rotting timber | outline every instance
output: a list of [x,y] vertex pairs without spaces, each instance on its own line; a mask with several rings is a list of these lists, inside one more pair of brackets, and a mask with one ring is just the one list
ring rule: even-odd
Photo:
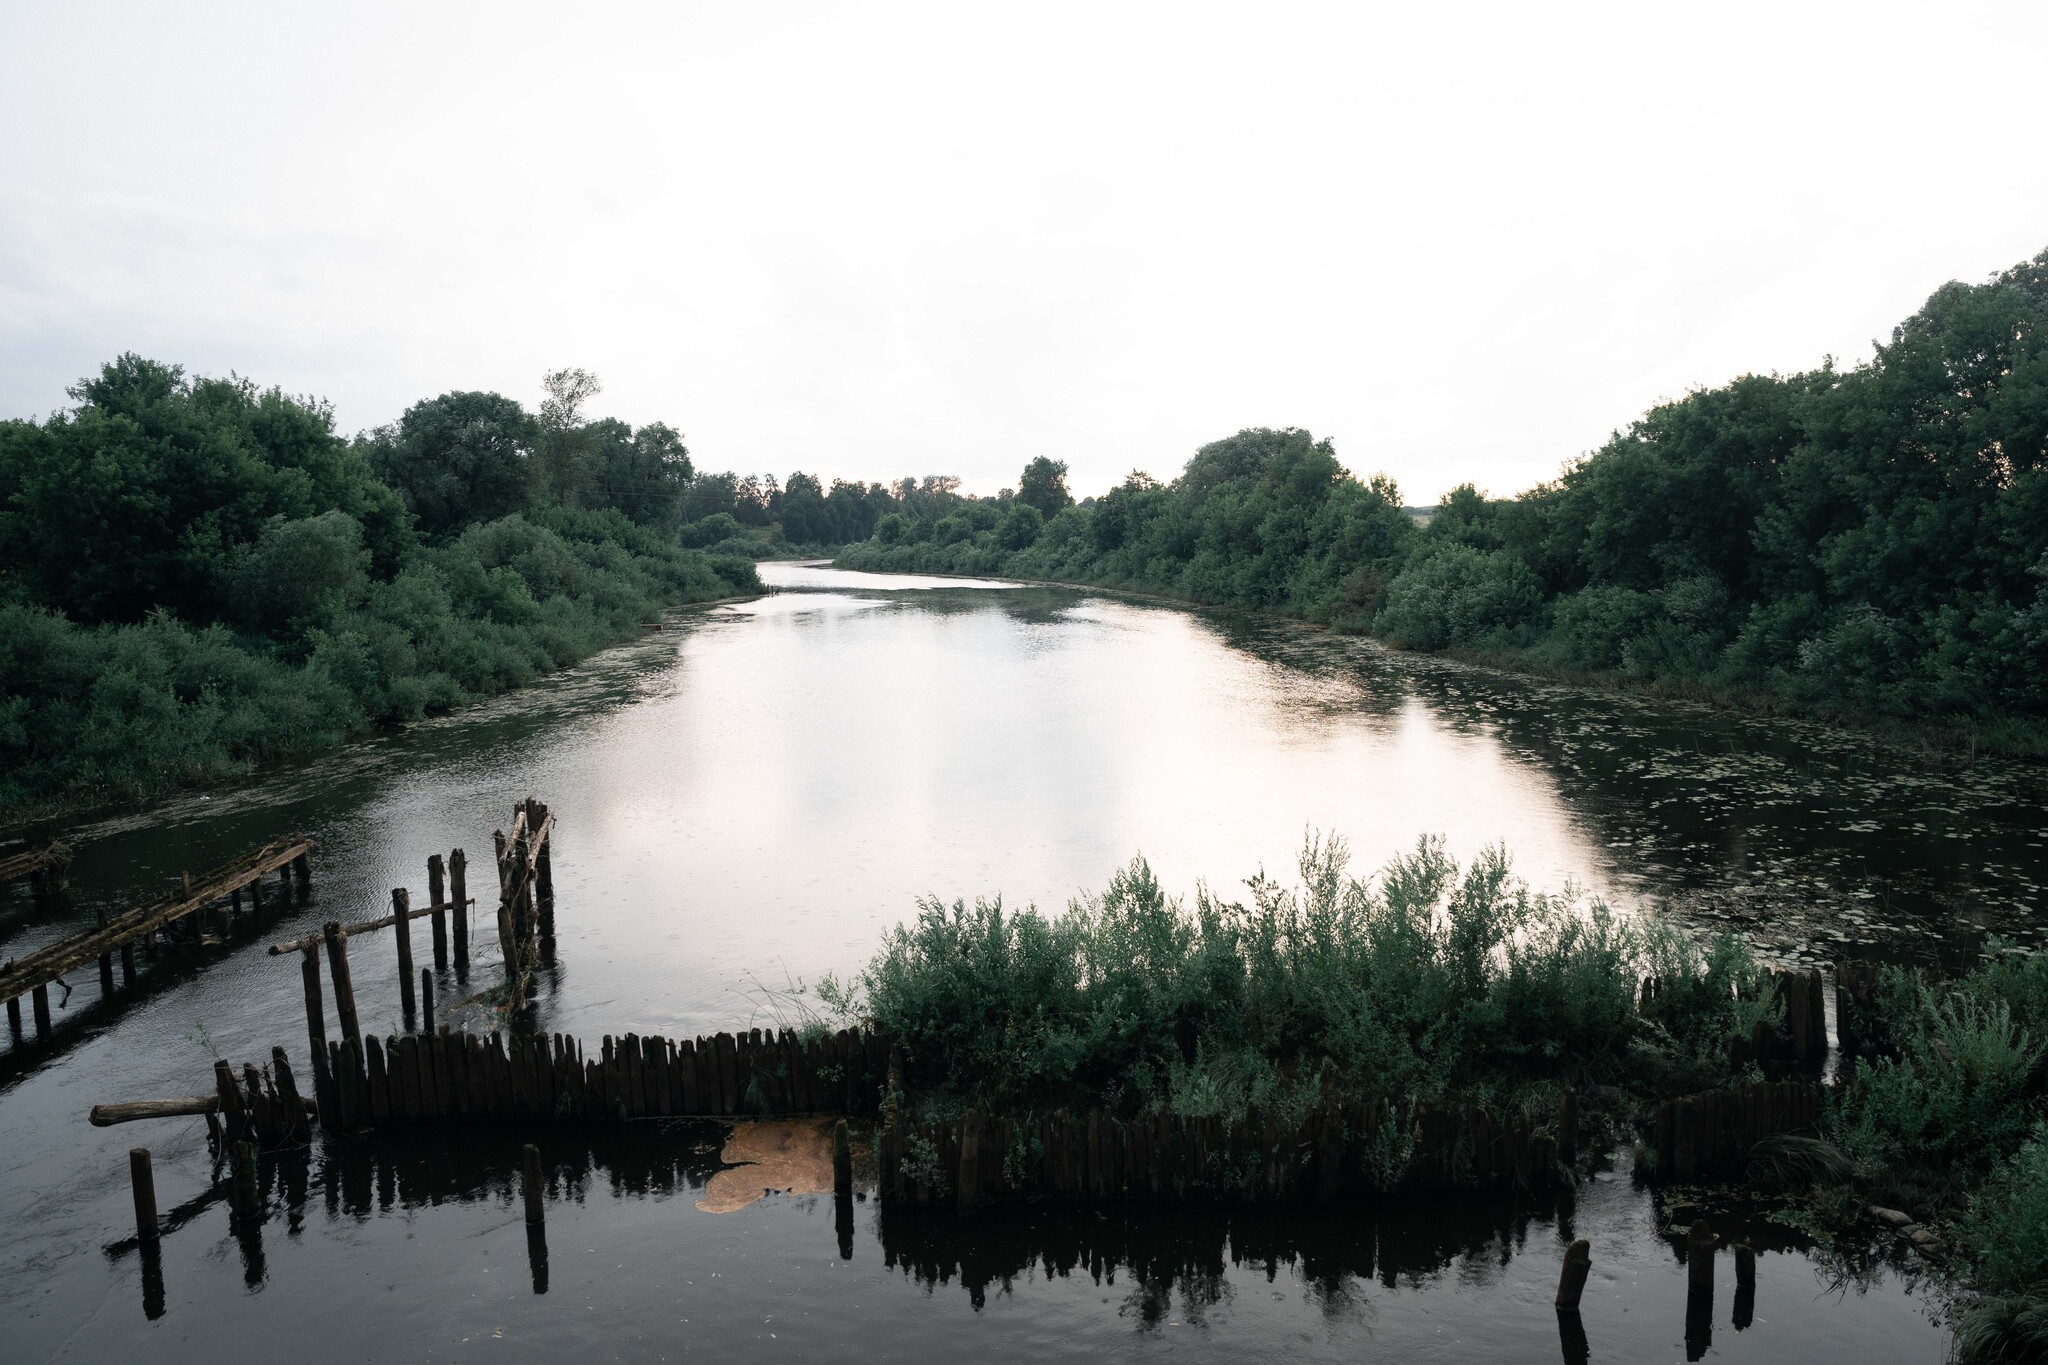
[[59,841],[53,841],[42,848],[31,850],[0,859],[0,884],[28,877],[32,891],[39,894],[61,891],[71,858],[70,850]]
[[[0,966],[0,998],[7,1002],[10,1026],[20,1036],[20,996],[31,996],[38,1037],[46,1040],[52,1032],[47,988],[54,982],[69,990],[65,974],[97,958],[102,992],[112,991],[115,956],[120,958],[124,980],[134,980],[133,946],[139,941],[149,947],[162,932],[197,943],[207,936],[202,913],[225,902],[239,909],[245,889],[258,909],[262,904],[264,876],[277,872],[284,883],[295,878],[301,891],[310,883],[310,856],[316,846],[312,838],[293,833],[195,877],[185,874],[176,890],[159,899],[105,919],[102,923]],[[219,909],[218,918],[224,922],[230,912]]]

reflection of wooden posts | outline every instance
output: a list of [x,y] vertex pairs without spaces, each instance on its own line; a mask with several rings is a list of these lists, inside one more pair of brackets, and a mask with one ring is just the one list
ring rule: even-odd
[[446,928],[444,873],[442,857],[437,852],[428,859],[428,872],[434,969],[445,974],[448,963],[448,946]]
[[417,1009],[414,992],[413,959],[411,950],[409,892],[403,887],[393,889],[391,895],[395,929],[404,1026],[408,1030],[412,1029]]
[[834,1191],[836,1196],[846,1197],[852,1194],[852,1166],[849,1127],[844,1119],[839,1119],[835,1125],[833,1142]]
[[233,1172],[233,1200],[235,1213],[244,1221],[256,1218],[260,1204],[257,1160],[255,1145],[245,1140],[233,1142],[231,1149],[231,1160]]
[[433,988],[433,977],[431,969],[420,968],[420,992],[422,1008],[422,1032],[430,1036],[435,1032]]
[[1590,1242],[1585,1239],[1578,1239],[1569,1246],[1563,1263],[1554,1306],[1561,1311],[1577,1312],[1590,1269]]
[[1707,1222],[1701,1220],[1693,1223],[1689,1229],[1687,1252],[1688,1293],[1695,1297],[1712,1298],[1714,1286],[1714,1263],[1717,1239],[1713,1230]]
[[1753,1323],[1756,1282],[1756,1254],[1753,1248],[1740,1244],[1736,1249],[1736,1286],[1733,1303],[1732,1324],[1736,1330],[1745,1330]]
[[150,1151],[145,1148],[134,1148],[129,1153],[130,1172],[138,1238],[146,1244],[159,1236],[156,1200]]
[[466,974],[469,960],[467,923],[468,915],[466,889],[466,858],[462,849],[456,847],[449,856],[448,867],[452,900],[455,960],[458,973]]
[[356,1010],[346,946],[339,922],[329,921],[323,928],[331,978],[335,993],[337,1013],[344,1041],[354,1043],[359,1057],[362,1037]]

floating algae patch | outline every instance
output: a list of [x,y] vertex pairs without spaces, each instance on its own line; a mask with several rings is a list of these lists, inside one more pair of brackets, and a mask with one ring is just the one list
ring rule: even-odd
[[711,1177],[696,1207],[709,1213],[729,1213],[744,1208],[769,1193],[798,1194],[830,1193],[833,1188],[832,1137],[834,1120],[830,1118],[736,1121],[719,1155],[723,1168]]

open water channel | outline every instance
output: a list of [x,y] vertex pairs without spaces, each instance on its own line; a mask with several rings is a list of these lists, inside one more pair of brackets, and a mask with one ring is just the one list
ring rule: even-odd
[[[857,968],[921,894],[1061,905],[1142,852],[1171,890],[1231,892],[1259,870],[1285,877],[1308,830],[1345,836],[1360,872],[1436,833],[1460,856],[1503,842],[1528,881],[1739,927],[1785,957],[1968,955],[1991,933],[2038,940],[2048,871],[2048,773],[1999,761],[1947,766],[1840,731],[1624,698],[1398,655],[1285,623],[1196,612],[1073,590],[764,566],[775,595],[674,616],[663,631],[497,703],[358,745],[306,766],[64,831],[79,857],[63,897],[0,888],[0,960],[53,939],[287,830],[316,835],[312,898],[235,945],[160,963],[103,1003],[90,969],[77,975],[51,1044],[0,1041],[0,1360],[821,1360],[1241,1359],[1459,1361],[1583,1359],[1548,1307],[1564,1245],[1593,1240],[1585,1345],[1594,1360],[1934,1361],[1945,1353],[1939,1300],[1908,1257],[1829,1263],[1764,1227],[1755,1302],[1731,1302],[1732,1266],[1711,1319],[1686,1322],[1683,1258],[1626,1178],[1594,1181],[1572,1203],[1321,1214],[1040,1209],[958,1224],[883,1219],[870,1201],[844,1226],[828,1198],[768,1197],[726,1214],[699,1208],[716,1136],[688,1126],[544,1133],[553,1182],[544,1247],[529,1241],[517,1201],[517,1130],[316,1145],[308,1156],[265,1159],[266,1221],[233,1231],[198,1119],[91,1129],[92,1103],[205,1091],[214,1056],[261,1061],[275,1042],[302,1058],[304,1031],[297,960],[264,955],[267,941],[384,912],[394,885],[423,896],[427,855],[463,845],[486,878],[491,833],[529,793],[555,809],[559,947],[532,1021],[543,1031],[684,1036],[791,1018],[800,984]],[[353,945],[364,1026],[398,1028],[395,957],[388,932]],[[150,1145],[169,1230],[152,1255],[134,1246],[125,1151]],[[489,960],[437,987],[441,1020],[484,1025],[464,995],[493,981]]]

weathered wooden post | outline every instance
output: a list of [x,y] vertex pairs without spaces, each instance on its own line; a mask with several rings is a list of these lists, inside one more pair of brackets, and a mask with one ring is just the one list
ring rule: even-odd
[[428,872],[434,969],[445,974],[448,963],[443,859],[437,852],[428,859]]
[[134,984],[136,973],[133,945],[131,941],[122,943],[119,950],[123,986],[130,986]]
[[292,862],[290,866],[299,891],[302,895],[310,888],[310,869],[309,854],[301,853]]
[[10,998],[6,1003],[8,1021],[11,1037],[17,1043],[21,1040],[23,1032],[20,1003],[18,998]]
[[420,968],[420,993],[423,1011],[422,1015],[423,1033],[431,1037],[435,1031],[432,969]]
[[1689,1296],[1712,1299],[1714,1287],[1714,1263],[1717,1240],[1715,1233],[1704,1219],[1692,1223],[1688,1237],[1687,1270]]
[[843,1118],[835,1124],[833,1143],[834,1195],[851,1197],[853,1184],[850,1135],[847,1123]]
[[231,1161],[233,1173],[233,1195],[236,1214],[243,1220],[254,1219],[260,1206],[258,1175],[255,1145],[247,1140],[237,1140],[231,1146]]
[[333,1101],[327,1064],[327,1045],[319,970],[318,939],[306,942],[302,950],[302,980],[316,1096],[324,1122],[331,1122]]
[[394,917],[404,1025],[408,1031],[413,1027],[417,1009],[414,992],[413,963],[409,925],[409,892],[403,887],[393,889],[391,894]]
[[526,1222],[531,1227],[539,1227],[544,1223],[543,1180],[540,1154],[536,1144],[524,1144],[522,1155],[522,1184]]
[[156,1200],[150,1150],[145,1148],[134,1148],[128,1153],[138,1238],[147,1244],[159,1236]]
[[1738,1245],[1736,1249],[1736,1286],[1733,1303],[1732,1324],[1737,1331],[1746,1329],[1753,1323],[1756,1285],[1756,1253],[1749,1245]]
[[47,982],[34,987],[31,993],[32,1011],[39,1041],[45,1041],[51,1036],[53,1029],[51,1018]]
[[466,975],[469,960],[468,945],[468,904],[466,892],[466,858],[462,848],[455,848],[449,856],[448,866],[452,902],[455,960],[458,973]]
[[1561,1311],[1577,1312],[1590,1269],[1590,1242],[1586,1239],[1577,1239],[1569,1246],[1564,1259],[1554,1306]]
[[330,972],[336,1000],[337,1013],[344,1040],[355,1044],[360,1057],[362,1042],[346,949],[346,940],[338,921],[329,921],[323,927],[323,938],[326,945]]

